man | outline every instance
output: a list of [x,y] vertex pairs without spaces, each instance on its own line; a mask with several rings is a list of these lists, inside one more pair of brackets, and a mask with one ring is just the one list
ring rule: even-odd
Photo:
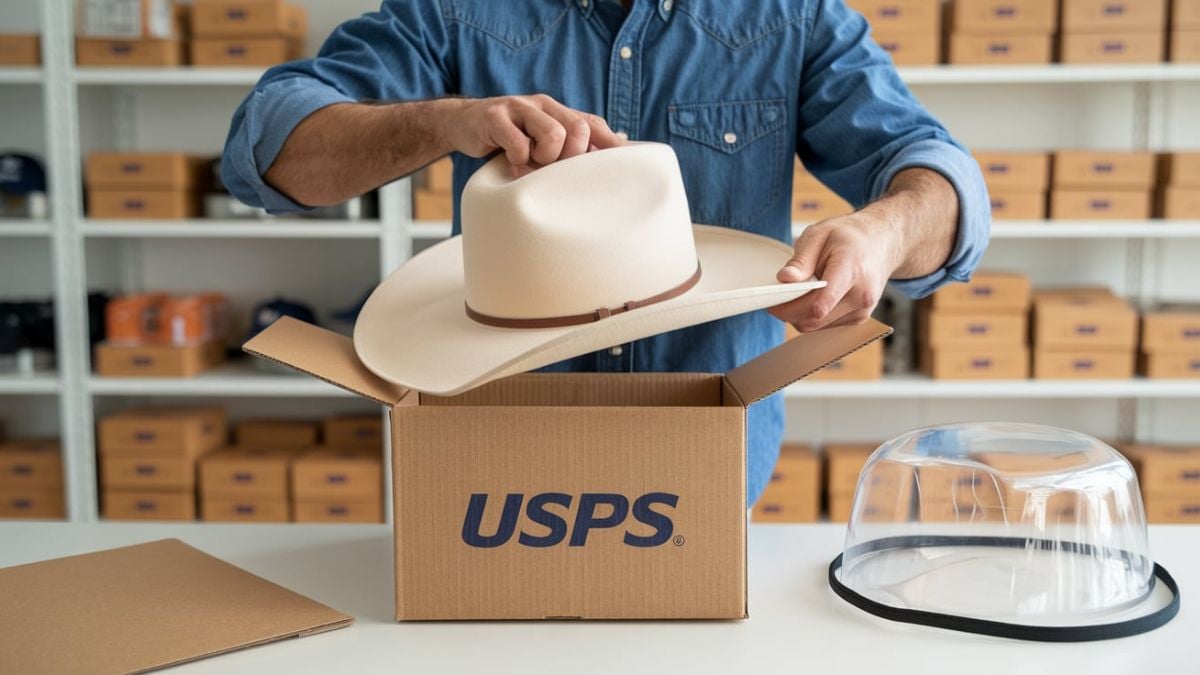
[[[795,257],[777,273],[781,282],[820,277],[828,286],[769,312],[805,332],[867,319],[888,280],[913,297],[924,296],[949,280],[966,281],[987,244],[991,214],[982,177],[972,159],[911,96],[884,53],[872,43],[865,20],[839,0],[520,0],[386,0],[381,10],[338,26],[315,59],[280,65],[267,73],[235,114],[224,156],[223,179],[237,197],[276,212],[337,203],[412,172],[453,151],[456,201],[467,178],[494,152],[503,152],[518,173],[629,139],[668,142],[678,154],[694,221],[746,230],[791,242],[790,191],[794,156],[860,211],[813,225],[795,243]],[[549,370],[724,372],[781,342],[784,325],[764,311],[670,333],[555,364]],[[770,476],[783,432],[784,402],[777,396],[752,408],[748,418],[748,498],[753,504]]]

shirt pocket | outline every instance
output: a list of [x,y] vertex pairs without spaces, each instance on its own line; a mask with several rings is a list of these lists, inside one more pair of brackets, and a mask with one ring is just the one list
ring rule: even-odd
[[783,198],[782,181],[791,155],[786,150],[787,101],[781,98],[717,103],[675,104],[668,107],[668,126],[671,144],[678,156],[693,220],[699,223],[747,229],[777,200]]

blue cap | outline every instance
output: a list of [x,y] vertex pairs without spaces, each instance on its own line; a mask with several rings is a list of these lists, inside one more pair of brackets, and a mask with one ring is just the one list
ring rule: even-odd
[[0,153],[0,193],[11,195],[25,195],[38,192],[46,192],[46,178],[44,169],[34,157],[28,155],[13,153]]
[[279,319],[286,316],[309,323],[316,324],[316,316],[312,309],[306,304],[281,297],[277,297],[255,307],[251,316],[251,328],[247,339],[253,337]]

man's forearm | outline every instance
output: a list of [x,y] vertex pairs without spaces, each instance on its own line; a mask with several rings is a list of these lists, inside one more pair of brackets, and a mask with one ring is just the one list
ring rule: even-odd
[[862,210],[886,222],[894,229],[895,241],[903,242],[896,252],[894,278],[903,279],[923,277],[942,268],[952,253],[956,241],[960,207],[956,191],[949,181],[940,174],[929,169],[915,168],[902,171],[895,176],[886,195]]

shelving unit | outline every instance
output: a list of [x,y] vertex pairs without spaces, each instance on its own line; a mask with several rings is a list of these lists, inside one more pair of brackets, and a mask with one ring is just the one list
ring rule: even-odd
[[1006,399],[1133,399],[1200,398],[1200,380],[1053,380],[939,381],[917,376],[889,377],[879,381],[843,382],[803,381],[787,388],[784,395],[789,399],[922,399],[945,398]]
[[54,394],[60,391],[60,384],[57,375],[50,373],[30,375],[0,375],[0,394],[7,395],[34,394]]
[[49,222],[40,220],[12,219],[0,219],[0,237],[38,237],[49,236],[51,233],[51,226]]
[[1138,65],[1067,65],[1063,64],[1016,66],[936,66],[899,68],[900,73],[905,82],[911,85],[1044,84],[1111,83],[1193,82],[1200,78],[1200,65],[1165,63]]
[[303,239],[379,239],[382,229],[379,221],[302,220],[298,219],[238,220],[206,220],[124,221],[88,220],[84,219],[78,226],[85,237],[108,238],[186,238]]
[[95,85],[128,87],[133,86],[227,86],[249,87],[256,83],[266,69],[254,68],[214,68],[192,67],[157,68],[119,68],[81,67],[73,70],[71,77],[74,83],[84,86]]
[[44,75],[42,68],[32,67],[17,67],[0,67],[0,85],[17,84],[39,84],[43,81]]
[[95,395],[124,396],[201,396],[224,397],[309,397],[352,396],[348,392],[318,379],[294,374],[277,374],[256,370],[252,364],[242,361],[221,367],[192,378],[119,378],[92,376],[88,378],[88,390]]

